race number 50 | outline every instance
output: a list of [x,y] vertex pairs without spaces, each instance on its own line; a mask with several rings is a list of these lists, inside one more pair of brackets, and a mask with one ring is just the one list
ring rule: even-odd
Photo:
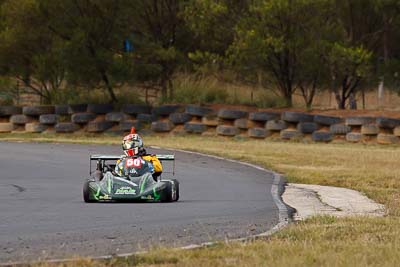
[[141,160],[137,158],[135,159],[127,159],[126,164],[127,167],[131,167],[140,168],[142,164]]

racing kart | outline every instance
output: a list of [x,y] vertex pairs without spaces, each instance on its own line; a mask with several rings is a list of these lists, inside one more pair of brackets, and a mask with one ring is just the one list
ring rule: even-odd
[[[179,182],[175,179],[164,180],[158,177],[156,181],[153,177],[148,163],[139,157],[135,158],[126,158],[121,162],[121,157],[112,155],[90,155],[90,168],[89,172],[91,177],[85,181],[83,188],[83,198],[86,203],[95,202],[171,202],[178,201],[179,197]],[[156,155],[159,160],[164,164],[165,160],[173,163],[173,170],[172,174],[174,175],[175,169],[174,155]],[[117,174],[114,170],[119,161],[126,169],[123,175]],[[92,167],[94,161],[97,168],[92,173]]]

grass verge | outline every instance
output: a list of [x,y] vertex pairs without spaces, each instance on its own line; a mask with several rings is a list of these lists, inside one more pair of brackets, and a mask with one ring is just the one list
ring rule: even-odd
[[[395,266],[400,264],[400,176],[395,168],[400,160],[400,148],[395,146],[388,146],[353,144],[314,144],[294,143],[260,140],[237,140],[225,138],[206,138],[197,136],[183,137],[167,137],[150,136],[145,138],[145,144],[166,147],[196,151],[252,162],[285,174],[290,182],[340,186],[359,190],[378,202],[385,204],[388,210],[388,216],[381,218],[372,218],[360,217],[348,218],[316,217],[304,222],[294,224],[266,240],[247,243],[220,244],[215,247],[185,251],[161,248],[145,254],[123,259],[114,259],[110,261],[94,262],[90,260],[80,260],[63,266],[239,266],[271,266],[275,265],[304,266]],[[110,144],[120,144],[120,138],[113,136],[69,135],[38,135],[30,134],[12,135],[2,134],[0,140],[29,140],[45,142],[68,142]],[[53,266],[48,263],[40,266]]]

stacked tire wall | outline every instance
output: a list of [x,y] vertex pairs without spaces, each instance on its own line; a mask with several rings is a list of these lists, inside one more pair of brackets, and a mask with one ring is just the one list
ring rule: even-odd
[[257,139],[265,139],[272,138],[286,140],[311,140],[315,142],[330,142],[336,140],[341,140],[353,143],[360,142],[365,143],[400,144],[400,119],[381,117],[356,116],[344,118],[339,117],[288,111],[282,112],[263,111],[257,112],[250,112],[243,110],[224,108],[216,110],[206,106],[190,105],[166,105],[155,107],[143,105],[127,104],[117,109],[112,104],[79,104],[77,105],[36,106],[17,107],[13,106],[0,106],[0,133],[19,133],[23,132],[36,133],[73,133],[78,132],[121,134],[128,133],[133,126],[143,134],[159,134],[186,135],[190,134],[206,136],[246,137]]

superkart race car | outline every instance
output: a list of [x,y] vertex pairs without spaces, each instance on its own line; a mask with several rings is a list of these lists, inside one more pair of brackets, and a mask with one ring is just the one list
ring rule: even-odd
[[[133,158],[129,157],[121,159],[121,156],[109,155],[90,155],[90,169],[89,171],[91,178],[86,180],[83,187],[83,198],[86,203],[95,202],[115,202],[119,201],[124,202],[173,202],[179,200],[179,183],[176,179],[162,180],[159,176],[156,182],[153,178],[148,162],[144,161],[141,157],[137,157]],[[173,175],[175,171],[175,159],[174,155],[156,155],[161,162],[168,161],[172,161]],[[121,166],[124,166],[123,176],[119,175],[114,171],[118,160],[121,160]],[[96,160],[96,170],[92,172],[92,162]]]

